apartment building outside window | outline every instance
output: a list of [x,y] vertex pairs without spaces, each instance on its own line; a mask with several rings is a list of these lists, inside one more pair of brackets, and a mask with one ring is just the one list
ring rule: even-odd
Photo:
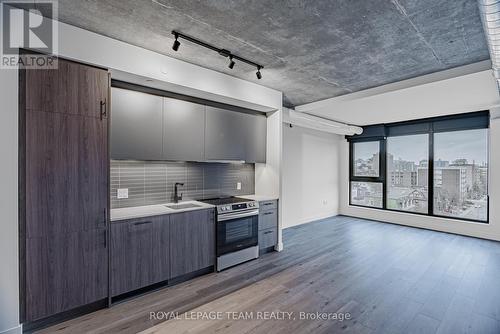
[[350,205],[369,207],[394,211],[398,211],[479,222],[488,222],[488,160],[489,112],[479,112],[450,117],[445,117],[365,127],[362,135],[346,137],[350,142]]

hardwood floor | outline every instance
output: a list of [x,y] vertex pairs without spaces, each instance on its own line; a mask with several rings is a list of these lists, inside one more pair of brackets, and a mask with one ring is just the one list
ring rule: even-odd
[[[283,232],[284,252],[266,254],[258,259],[222,272],[206,275],[187,282],[160,290],[46,329],[42,333],[166,333],[427,333],[500,333],[500,243],[496,242],[348,217],[340,216],[288,229]],[[300,312],[333,312],[350,316],[349,320],[300,320]],[[258,312],[291,312],[292,320],[257,320]],[[198,315],[216,315],[195,312],[221,312],[222,320],[192,320]],[[161,312],[178,312],[180,319],[160,320],[151,318],[151,311],[159,318]],[[236,320],[225,312],[252,312],[254,319]]]

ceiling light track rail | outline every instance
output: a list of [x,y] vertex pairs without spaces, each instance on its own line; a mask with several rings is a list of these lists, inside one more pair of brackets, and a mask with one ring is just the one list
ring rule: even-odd
[[171,33],[175,36],[175,40],[172,48],[174,51],[178,51],[180,44],[179,39],[183,39],[190,42],[201,46],[216,52],[222,56],[230,59],[230,62],[228,66],[231,70],[235,65],[235,60],[248,64],[257,68],[256,75],[258,79],[262,79],[262,73],[259,71],[264,68],[264,66],[247,59],[234,54],[230,51],[225,49],[218,48],[212,45],[190,36],[184,34],[174,30]]

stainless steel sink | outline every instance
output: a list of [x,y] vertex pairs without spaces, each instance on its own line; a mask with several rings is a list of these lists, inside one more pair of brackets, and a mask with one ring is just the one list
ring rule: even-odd
[[164,205],[168,208],[173,209],[175,210],[193,208],[200,207],[202,206],[197,204],[191,203],[182,203],[178,204]]

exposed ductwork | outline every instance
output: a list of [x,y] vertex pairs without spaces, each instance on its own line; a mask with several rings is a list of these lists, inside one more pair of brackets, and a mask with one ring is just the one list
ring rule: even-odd
[[500,0],[478,0],[480,14],[484,29],[489,49],[493,72],[496,79],[498,88],[500,89]]
[[300,112],[295,111],[284,108],[283,118],[283,122],[289,124],[312,129],[320,131],[342,135],[348,135],[361,134],[364,130],[360,127],[351,125],[330,120],[324,118],[311,115],[306,113]]

